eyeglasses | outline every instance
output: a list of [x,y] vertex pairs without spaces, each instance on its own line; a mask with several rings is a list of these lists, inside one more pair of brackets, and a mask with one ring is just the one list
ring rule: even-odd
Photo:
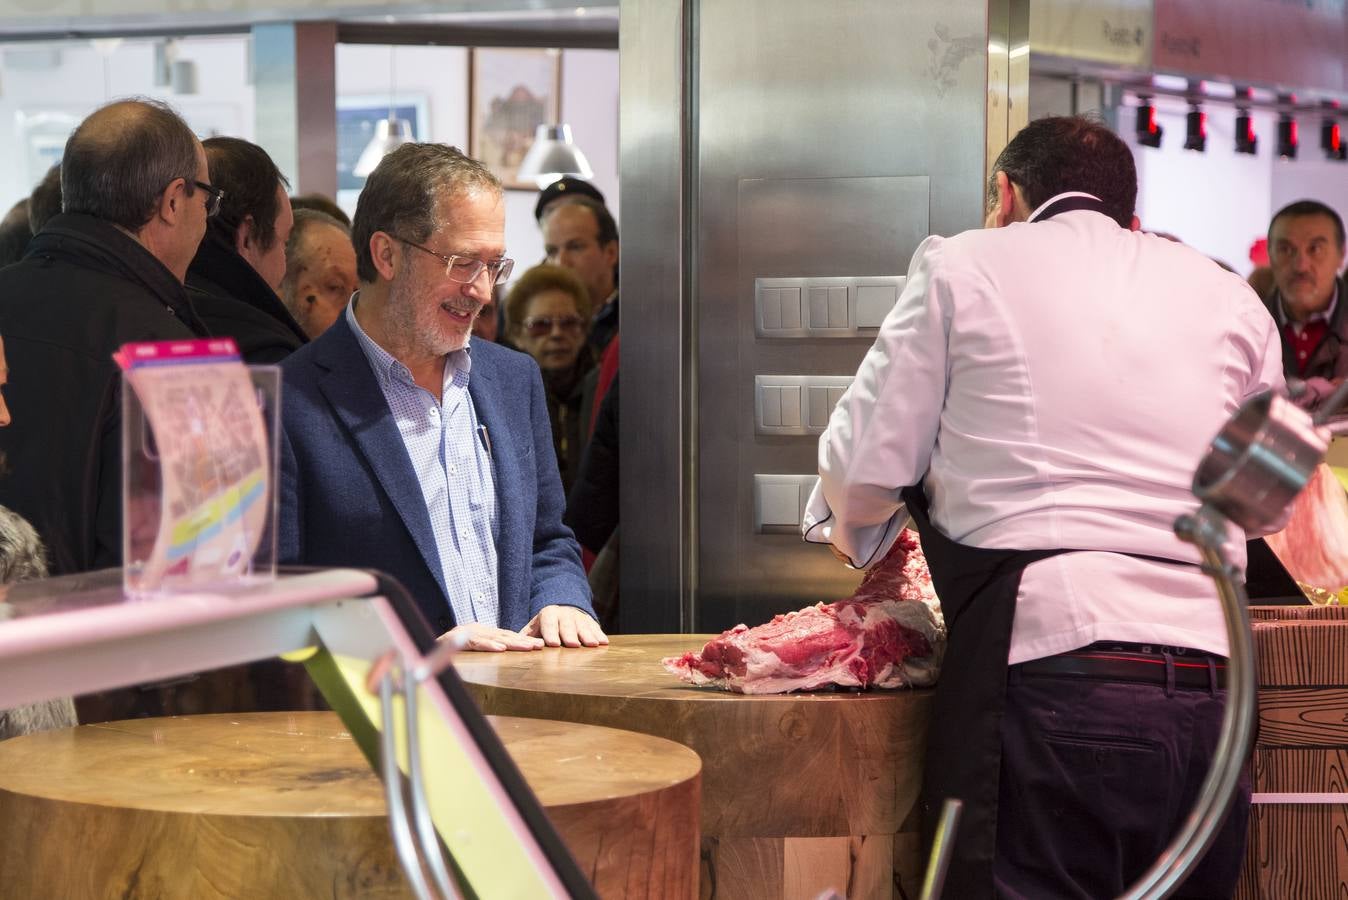
[[550,317],[545,316],[526,318],[522,323],[525,330],[531,337],[541,337],[551,334],[554,328],[558,328],[565,333],[578,333],[584,325],[584,321],[581,317],[573,315]]
[[192,183],[195,187],[200,188],[208,194],[206,202],[206,213],[207,217],[215,216],[220,210],[221,206],[221,202],[226,192],[212,185],[194,180]]
[[389,235],[399,241],[433,256],[446,263],[446,276],[454,281],[467,284],[476,281],[484,270],[488,271],[492,285],[507,280],[513,269],[514,260],[506,258],[487,262],[473,257],[454,254],[444,255],[424,246],[394,235]]

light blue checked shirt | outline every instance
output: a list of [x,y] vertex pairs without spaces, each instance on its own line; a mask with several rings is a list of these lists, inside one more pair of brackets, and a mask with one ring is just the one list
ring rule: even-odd
[[354,312],[359,296],[358,291],[345,313],[349,325],[363,349],[401,435],[424,498],[437,545],[442,573],[455,623],[482,622],[496,627],[499,623],[497,536],[500,527],[491,458],[468,391],[471,357],[468,347],[450,354],[446,361],[441,399],[415,384],[411,371],[372,340],[360,327]]

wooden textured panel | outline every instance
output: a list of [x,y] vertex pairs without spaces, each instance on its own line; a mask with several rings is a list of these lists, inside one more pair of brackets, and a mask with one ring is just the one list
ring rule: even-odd
[[740,898],[781,897],[784,887],[784,838],[710,838],[703,841],[704,864],[700,900],[736,900]]
[[1253,627],[1254,643],[1258,667],[1257,681],[1262,686],[1303,686],[1348,685],[1348,620],[1317,621],[1257,623]]
[[1348,619],[1348,606],[1250,606],[1248,609],[1251,621],[1256,622],[1290,620],[1295,621]]
[[1337,900],[1348,896],[1348,806],[1313,806],[1255,805],[1251,811],[1246,877],[1237,896],[1273,900]]
[[1270,748],[1261,745],[1256,747],[1253,759],[1253,781],[1255,791],[1270,793],[1348,793],[1348,748],[1307,749]]
[[[389,837],[382,787],[333,712],[243,714],[138,720],[34,734],[0,743],[0,895],[7,900],[66,898],[222,900],[226,898],[409,898]],[[556,722],[496,719],[491,722],[582,868],[604,898],[692,898],[696,892],[699,761],[687,748],[643,735]]]
[[1261,688],[1258,697],[1258,741],[1261,746],[1333,747],[1348,745],[1348,687],[1336,688]]
[[826,891],[833,891],[843,896],[852,896],[849,892],[852,863],[850,841],[848,837],[788,838],[783,841],[783,900],[814,900]]

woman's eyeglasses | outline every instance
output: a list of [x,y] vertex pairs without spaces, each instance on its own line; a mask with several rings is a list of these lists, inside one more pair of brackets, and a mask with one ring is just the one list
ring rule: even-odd
[[545,316],[526,318],[522,323],[525,330],[531,337],[541,337],[551,334],[555,327],[566,333],[578,333],[582,328],[585,322],[581,317],[573,315],[552,317]]

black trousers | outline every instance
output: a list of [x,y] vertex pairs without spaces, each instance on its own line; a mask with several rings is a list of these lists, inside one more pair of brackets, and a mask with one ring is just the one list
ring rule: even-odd
[[[1093,679],[1067,675],[1029,675],[1012,666],[1009,674],[1005,709],[994,876],[998,898],[1098,900],[1118,896],[1150,867],[1187,817],[1214,756],[1226,692],[1212,687],[1199,689]],[[1249,781],[1245,774],[1230,811],[1211,849],[1174,896],[1189,898],[1230,898],[1241,868],[1249,809]]]

